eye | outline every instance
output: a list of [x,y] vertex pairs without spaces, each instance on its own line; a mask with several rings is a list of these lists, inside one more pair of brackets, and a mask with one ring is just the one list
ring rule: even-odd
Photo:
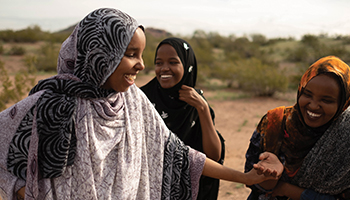
[[334,100],[326,99],[322,99],[323,102],[327,104],[331,104],[336,102]]
[[306,92],[305,91],[302,95],[306,97],[311,98],[312,96],[310,93]]
[[176,61],[175,61],[171,61],[170,64],[172,65],[176,65],[180,63]]
[[129,58],[134,57],[135,54],[125,54],[126,57],[131,57]]

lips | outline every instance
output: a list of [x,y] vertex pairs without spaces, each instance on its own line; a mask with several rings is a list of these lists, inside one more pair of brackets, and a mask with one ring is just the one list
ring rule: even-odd
[[321,114],[319,114],[312,112],[308,110],[306,111],[309,117],[312,118],[317,118],[321,116]]
[[172,75],[160,75],[161,80],[162,79],[165,79],[173,77]]
[[134,82],[135,78],[136,80],[136,75],[131,74],[127,74],[126,76],[125,74],[125,78],[130,82]]

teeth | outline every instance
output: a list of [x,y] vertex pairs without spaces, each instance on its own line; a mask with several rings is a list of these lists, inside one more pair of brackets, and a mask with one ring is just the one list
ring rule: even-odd
[[322,114],[317,114],[307,110],[307,114],[312,117],[320,117],[321,115]]
[[172,75],[161,75],[161,78],[168,78],[172,77]]
[[136,79],[136,75],[130,75],[132,74],[128,75],[125,75],[125,76],[128,80],[133,81]]

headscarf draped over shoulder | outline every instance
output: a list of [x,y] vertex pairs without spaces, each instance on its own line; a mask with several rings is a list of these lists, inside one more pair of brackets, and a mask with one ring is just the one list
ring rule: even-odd
[[[285,171],[295,184],[305,188],[311,188],[322,193],[337,194],[350,187],[350,170],[347,164],[339,164],[338,153],[345,159],[350,159],[347,153],[350,149],[350,137],[345,129],[338,129],[340,123],[346,127],[350,126],[348,122],[343,122],[349,113],[348,111],[350,92],[349,66],[337,57],[333,56],[328,56],[320,59],[310,66],[302,77],[298,88],[297,101],[302,94],[309,81],[313,78],[321,74],[334,74],[340,84],[340,101],[338,110],[334,117],[326,124],[317,128],[308,127],[304,122],[297,102],[294,106],[286,107],[279,107],[268,111],[258,125],[257,130],[262,137],[261,144],[262,151],[268,151],[273,152],[277,155],[284,155],[285,164]],[[337,135],[346,136],[349,140],[345,141],[340,139]],[[321,154],[314,150],[315,149],[328,149]],[[345,148],[343,144],[335,145],[335,143],[349,143]],[[319,172],[314,169],[320,168]]]
[[30,92],[31,95],[40,91],[45,91],[30,110],[22,121],[15,135],[12,140],[9,151],[7,164],[8,170],[18,177],[26,180],[28,153],[33,122],[37,127],[37,133],[39,137],[38,152],[39,167],[43,178],[48,178],[57,177],[61,175],[67,166],[73,164],[75,152],[75,138],[73,116],[77,103],[77,97],[88,99],[96,99],[105,97],[117,91],[101,89],[101,87],[110,75],[115,71],[121,60],[136,30],[139,26],[135,19],[125,13],[115,9],[106,8],[102,8],[94,11],[89,14],[77,25],[72,33],[62,45],[59,55],[57,70],[59,75],[40,81]]

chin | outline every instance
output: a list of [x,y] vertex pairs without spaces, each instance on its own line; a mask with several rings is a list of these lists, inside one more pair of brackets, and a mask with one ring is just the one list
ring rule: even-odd
[[129,88],[128,86],[127,88],[123,88],[116,91],[122,92],[126,92]]

